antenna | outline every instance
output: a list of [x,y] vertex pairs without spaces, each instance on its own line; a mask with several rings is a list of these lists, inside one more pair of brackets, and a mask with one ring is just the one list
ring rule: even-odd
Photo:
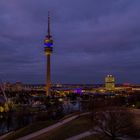
[[48,11],[48,35],[47,36],[50,40],[51,36],[50,33],[51,35],[50,30],[50,11]]

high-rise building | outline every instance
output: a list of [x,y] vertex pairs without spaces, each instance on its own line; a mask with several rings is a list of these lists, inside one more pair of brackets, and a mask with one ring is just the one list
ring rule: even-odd
[[44,43],[45,47],[44,48],[45,54],[47,57],[47,64],[46,79],[46,95],[49,96],[50,94],[51,80],[51,55],[53,51],[53,46],[52,48],[53,42],[52,37],[50,31],[50,16],[48,11],[48,30],[46,38],[45,37]]
[[107,75],[105,78],[105,89],[108,91],[114,91],[115,89],[115,79],[113,75]]

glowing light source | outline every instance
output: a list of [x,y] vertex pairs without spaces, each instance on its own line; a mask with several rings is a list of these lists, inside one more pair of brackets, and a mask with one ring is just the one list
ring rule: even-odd
[[74,93],[82,95],[80,94],[82,94],[82,90],[79,88],[77,89],[76,90],[75,88]]
[[1,105],[0,108],[0,112],[4,112],[4,109]]
[[45,39],[44,41],[44,45],[49,46],[47,47],[51,47],[53,44],[53,40],[49,39]]

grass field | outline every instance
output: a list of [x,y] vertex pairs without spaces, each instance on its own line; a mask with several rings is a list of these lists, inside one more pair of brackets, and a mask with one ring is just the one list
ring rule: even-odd
[[96,136],[95,134],[81,139],[79,140],[110,140],[108,139],[102,138],[101,136],[97,135]]
[[[63,140],[70,137],[77,135],[90,129],[91,128],[91,124],[90,119],[88,116],[83,116],[81,117],[76,119],[69,123],[68,123],[61,127],[55,129],[46,134],[44,134],[33,139],[34,140],[55,140],[60,139],[58,140]],[[102,137],[98,134],[94,135],[92,135],[84,138],[80,140],[100,140],[104,139],[105,140],[109,140],[109,138],[105,137],[104,138]],[[140,116],[135,114],[133,119],[135,124],[140,127]],[[138,133],[137,131],[136,133]]]
[[66,124],[65,125],[55,129],[46,134],[44,134],[35,138],[32,139],[34,140],[58,140],[56,139],[61,140],[63,140],[69,137],[79,134],[88,130],[91,128],[90,118],[87,116],[83,116],[81,117],[76,119]]
[[39,122],[32,124],[29,125],[21,129],[17,130],[17,131],[10,134],[6,137],[3,139],[1,140],[14,140],[18,138],[29,134],[38,130],[43,129],[43,128],[53,124],[57,122],[55,121],[54,121],[48,120],[50,121],[45,121]]
[[[14,140],[18,138],[29,134],[37,131],[51,125],[56,123],[57,122],[59,121],[57,120],[49,120],[47,121],[43,121],[35,123],[29,125],[14,132],[13,132],[3,139],[1,140]],[[73,116],[74,115],[78,114],[80,112],[75,112],[77,113],[74,113],[67,115],[61,119],[61,121],[65,119]]]

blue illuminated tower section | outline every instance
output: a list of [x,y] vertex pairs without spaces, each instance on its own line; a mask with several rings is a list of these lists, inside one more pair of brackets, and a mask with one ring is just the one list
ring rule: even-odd
[[46,96],[49,96],[50,95],[51,81],[51,55],[53,51],[53,46],[52,48],[53,42],[52,37],[50,31],[50,15],[48,11],[48,30],[46,38],[45,37],[44,43],[45,47],[44,48],[45,54],[47,58],[47,64],[46,79]]

